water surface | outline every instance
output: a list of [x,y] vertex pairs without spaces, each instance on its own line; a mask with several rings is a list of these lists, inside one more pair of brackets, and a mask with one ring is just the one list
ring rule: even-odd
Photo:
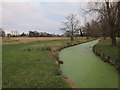
[[118,72],[113,66],[108,63],[103,62],[99,56],[96,56],[92,50],[92,48],[98,41],[97,39],[96,41],[92,41],[87,43],[82,44],[67,48],[64,49],[60,51],[59,55],[60,59],[61,60],[65,63],[61,65],[61,69],[64,75],[65,75],[79,88],[118,88]]

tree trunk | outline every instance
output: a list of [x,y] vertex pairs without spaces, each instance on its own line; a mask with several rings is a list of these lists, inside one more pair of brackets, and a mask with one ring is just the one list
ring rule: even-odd
[[116,46],[117,45],[116,41],[116,37],[111,38],[112,40],[112,46]]
[[88,35],[86,38],[89,39]]
[[106,36],[102,37],[105,39],[103,40],[106,40]]
[[110,14],[110,9],[109,4],[110,6],[109,0],[106,2],[108,17],[108,20],[110,27],[111,30],[110,31],[111,40],[112,40],[111,44],[112,46],[116,46],[117,44],[116,39],[116,35],[115,24],[114,26],[113,21]]
[[71,41],[73,41],[73,36],[71,36]]
[[80,36],[83,37],[83,34],[80,28]]
[[117,45],[116,38],[116,33],[115,32],[111,32],[111,40],[112,40],[111,44],[112,46],[116,46]]
[[73,25],[72,23],[72,28],[71,39],[73,42],[74,36]]

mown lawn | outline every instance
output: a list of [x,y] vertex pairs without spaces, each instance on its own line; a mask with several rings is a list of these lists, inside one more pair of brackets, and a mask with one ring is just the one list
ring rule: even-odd
[[[54,62],[57,60],[48,54],[52,51],[47,50],[45,51],[43,50],[42,52],[41,48],[47,47],[51,47],[53,49],[62,44],[69,42],[69,39],[60,39],[58,40],[53,40],[37,41],[25,43],[11,44],[3,44],[2,49],[2,86],[4,88],[70,88],[69,84],[65,81],[63,77],[59,74],[60,72],[58,68],[56,63]],[[83,38],[81,39],[78,40],[80,41],[86,40]]]
[[112,46],[111,43],[111,39],[109,38],[105,39],[107,40],[103,40],[98,43],[96,47],[97,50],[104,54],[113,58],[114,59],[118,60],[118,50],[120,49],[118,49],[120,45],[120,39],[117,39],[117,46]]

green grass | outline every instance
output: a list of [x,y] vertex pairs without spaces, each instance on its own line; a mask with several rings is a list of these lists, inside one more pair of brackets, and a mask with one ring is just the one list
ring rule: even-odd
[[106,40],[103,40],[97,44],[96,49],[102,53],[108,56],[109,56],[114,59],[118,60],[118,44],[120,43],[120,39],[117,39],[117,46],[113,46],[111,45],[111,41],[108,37]]
[[58,88],[62,87],[66,88],[70,87],[63,78],[63,77],[56,75],[59,73],[59,69],[58,69],[56,64],[54,62],[57,60],[49,55],[47,54],[50,52],[46,51],[24,51],[24,49],[29,48],[30,48],[34,49],[39,48],[44,45],[44,46],[48,45],[52,43],[53,44],[58,44],[67,42],[69,40],[54,40],[50,41],[40,41],[32,43],[21,44],[15,45],[7,45],[3,46],[2,58],[3,62],[3,88],[38,88]]
[[[2,48],[2,81],[2,87],[5,88],[70,88],[69,84],[66,82],[62,76],[58,75],[60,72],[55,62],[57,60],[48,54],[51,51],[37,51],[37,49],[40,49],[44,47],[52,46],[52,48],[55,48],[57,44],[58,45],[59,45],[67,43],[70,40],[66,39],[64,40],[54,40],[44,41],[40,41],[25,43],[3,45]],[[32,51],[27,51],[27,49],[29,49]],[[79,39],[79,40],[83,41],[80,39]]]
[[65,64],[61,65],[61,69],[62,69],[64,75],[68,77],[78,88],[118,88],[118,72],[113,66],[108,63],[103,62],[99,56],[96,56],[92,50],[92,47],[96,44],[98,40],[96,41],[94,41],[86,43],[71,47],[61,50],[59,56],[61,61],[62,59],[64,63]]

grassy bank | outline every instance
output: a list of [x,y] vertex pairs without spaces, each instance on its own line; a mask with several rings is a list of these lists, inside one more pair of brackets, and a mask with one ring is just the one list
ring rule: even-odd
[[[3,82],[2,83],[3,88],[66,88],[70,87],[69,85],[60,74],[59,68],[58,68],[56,63],[56,58],[52,57],[49,53],[54,52],[56,48],[58,48],[67,43],[70,42],[69,39],[59,39],[41,40],[35,40],[28,42],[26,39],[26,43],[24,40],[24,44],[21,40],[18,39],[17,41],[11,39],[9,39],[13,41],[8,41],[5,39],[3,39],[3,43],[2,48],[3,48],[2,53],[2,69],[3,67],[2,78]],[[85,38],[80,38],[76,40],[77,42],[82,42],[86,40]]]
[[[115,65],[118,70],[119,68],[120,64],[119,66],[120,60],[120,59],[118,55],[118,52],[119,48],[118,50],[120,43],[120,39],[117,39],[117,46],[112,46],[111,44],[111,40],[112,39],[108,38],[105,40],[101,39],[99,43],[95,46],[95,50],[96,50],[98,54],[99,52],[100,57],[101,55],[102,57],[105,61],[109,62],[114,65]],[[104,55],[104,56],[103,57],[103,55]]]
[[[107,40],[103,40],[98,43],[96,47],[96,49],[108,56],[111,56],[113,58],[118,59],[118,45],[116,46],[111,46],[111,39],[109,38],[105,39]],[[117,39],[117,43],[120,43],[120,39]]]

